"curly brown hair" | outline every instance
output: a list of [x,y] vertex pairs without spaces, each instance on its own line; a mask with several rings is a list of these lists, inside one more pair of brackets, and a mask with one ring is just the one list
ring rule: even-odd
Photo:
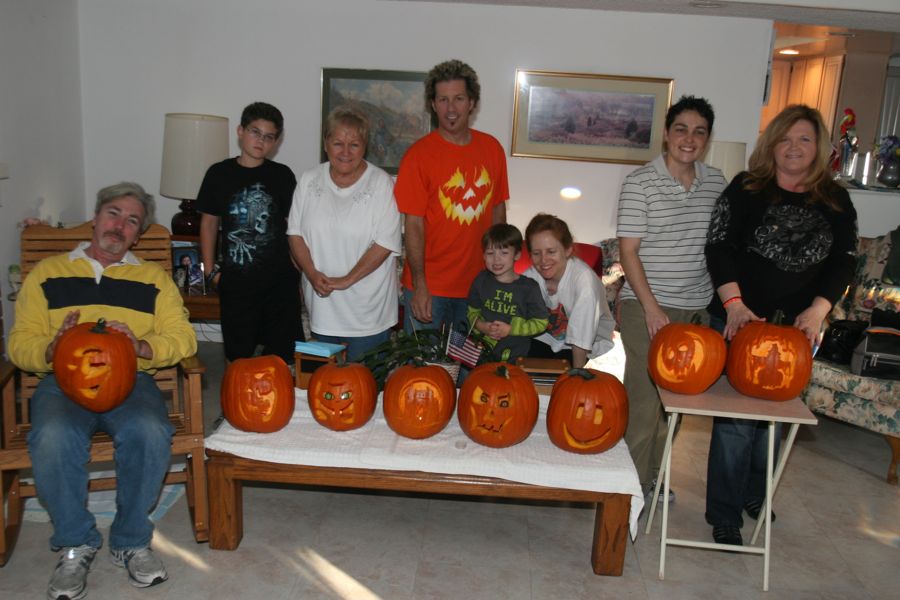
[[477,107],[480,97],[480,86],[476,72],[467,64],[459,60],[453,59],[441,63],[433,67],[428,73],[425,80],[425,100],[427,109],[434,117],[435,113],[432,106],[436,93],[436,84],[440,82],[459,80],[464,80],[468,97],[475,102],[472,108]]

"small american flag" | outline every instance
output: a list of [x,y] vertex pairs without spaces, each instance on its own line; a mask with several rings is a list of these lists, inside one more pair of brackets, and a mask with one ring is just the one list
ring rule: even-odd
[[481,346],[470,338],[459,332],[455,331],[451,331],[448,338],[447,355],[452,358],[469,367],[476,367],[482,351]]

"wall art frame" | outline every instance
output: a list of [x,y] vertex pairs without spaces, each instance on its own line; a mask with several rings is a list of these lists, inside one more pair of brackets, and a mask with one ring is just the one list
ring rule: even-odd
[[[402,158],[409,146],[432,130],[433,126],[431,115],[425,104],[424,91],[425,73],[412,71],[323,68],[321,84],[322,96],[322,129],[331,110],[341,105],[349,105],[366,114],[370,121],[369,142],[366,159],[390,173],[396,176]],[[323,162],[327,160],[324,145],[324,140],[320,140],[320,157]]]
[[671,103],[674,79],[589,74],[516,69],[511,156],[632,164],[645,164],[662,151],[665,115]]

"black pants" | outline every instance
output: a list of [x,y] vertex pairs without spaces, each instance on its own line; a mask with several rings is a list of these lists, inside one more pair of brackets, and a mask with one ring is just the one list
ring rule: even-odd
[[262,345],[262,354],[274,354],[281,357],[288,365],[293,364],[295,341],[303,339],[301,320],[301,305],[298,273],[294,272],[263,281],[243,277],[236,273],[223,273],[219,285],[222,333],[226,358],[231,361],[252,356],[257,346]]

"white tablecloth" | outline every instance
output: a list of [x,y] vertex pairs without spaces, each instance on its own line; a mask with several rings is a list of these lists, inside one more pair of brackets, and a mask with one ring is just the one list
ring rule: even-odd
[[296,410],[290,422],[283,430],[269,434],[246,433],[235,429],[226,420],[206,441],[206,448],[247,458],[277,463],[316,466],[418,471],[491,477],[542,486],[625,494],[631,495],[630,531],[633,540],[637,532],[637,522],[644,500],[636,471],[624,440],[600,455],[579,455],[560,450],[550,442],[546,429],[547,396],[541,396],[539,419],[532,433],[524,442],[508,448],[494,449],[479,445],[468,438],[459,427],[455,414],[446,428],[438,434],[425,440],[412,440],[396,435],[384,420],[380,398],[373,418],[362,428],[347,432],[334,432],[318,424],[311,416],[305,390],[296,390]]

